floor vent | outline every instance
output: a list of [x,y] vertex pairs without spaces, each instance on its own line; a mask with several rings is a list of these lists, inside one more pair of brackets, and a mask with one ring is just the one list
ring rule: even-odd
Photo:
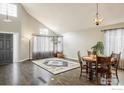
[[43,83],[47,83],[42,77],[38,77],[38,79],[42,81]]

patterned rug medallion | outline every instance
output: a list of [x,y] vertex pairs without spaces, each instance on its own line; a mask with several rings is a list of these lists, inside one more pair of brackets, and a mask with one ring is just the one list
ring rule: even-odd
[[48,59],[36,60],[32,62],[35,63],[37,65],[50,72],[53,74],[57,74],[67,71],[71,70],[75,68],[78,68],[80,66],[79,63],[75,62],[62,59],[54,58],[46,58]]

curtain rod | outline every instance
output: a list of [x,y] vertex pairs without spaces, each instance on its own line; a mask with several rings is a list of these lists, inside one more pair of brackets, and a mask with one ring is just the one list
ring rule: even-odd
[[62,36],[53,36],[41,35],[34,35],[35,34],[31,35],[34,36],[45,37],[64,37]]
[[124,29],[124,27],[117,27],[119,28],[114,28],[101,30],[103,32],[109,30],[113,30],[120,29]]

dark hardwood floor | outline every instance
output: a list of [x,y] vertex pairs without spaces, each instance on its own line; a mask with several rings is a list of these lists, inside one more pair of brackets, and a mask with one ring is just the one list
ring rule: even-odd
[[[15,63],[3,65],[0,65],[0,85],[93,85],[97,84],[93,81],[90,81],[86,79],[87,78],[83,76],[80,80],[79,78],[80,70],[80,68],[75,69],[56,75],[54,75],[45,70],[38,66],[34,64],[30,61],[24,61],[26,62]],[[116,79],[113,75],[113,77],[112,85],[124,85],[124,71],[121,71],[120,69],[119,73],[119,77],[120,81],[118,84]]]

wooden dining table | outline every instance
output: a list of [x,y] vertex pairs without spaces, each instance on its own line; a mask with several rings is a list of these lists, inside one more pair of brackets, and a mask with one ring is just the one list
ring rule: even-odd
[[[88,69],[91,68],[92,68],[92,66],[96,64],[97,60],[96,56],[84,56],[83,55],[82,60],[86,62],[86,66],[87,64],[89,68],[87,68],[88,72],[88,74],[89,80],[93,80],[93,76],[92,69]],[[113,59],[110,60],[113,61]]]

